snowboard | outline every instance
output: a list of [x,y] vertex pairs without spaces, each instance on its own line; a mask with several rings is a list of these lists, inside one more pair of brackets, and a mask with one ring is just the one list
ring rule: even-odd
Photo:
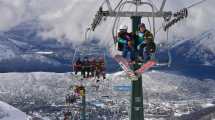
[[117,62],[118,62],[121,67],[126,73],[129,77],[135,77],[136,76],[132,70],[130,68],[129,62],[124,58],[120,55],[115,55],[114,57]]
[[134,71],[130,69],[130,63],[124,58],[120,55],[115,55],[114,57],[115,59],[119,64],[124,71],[125,71],[129,78],[133,79],[132,80],[137,78],[137,75],[141,75],[142,74],[155,65],[156,65],[156,61],[154,60],[150,60],[142,65],[139,69],[134,72],[132,72]]
[[134,72],[137,74],[142,74],[149,69],[155,65],[156,65],[156,61],[152,60],[149,60],[149,61],[142,65],[139,69]]

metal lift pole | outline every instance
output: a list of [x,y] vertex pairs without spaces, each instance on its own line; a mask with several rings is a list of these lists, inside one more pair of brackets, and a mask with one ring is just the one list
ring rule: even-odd
[[83,91],[82,96],[82,105],[81,112],[81,116],[80,120],[86,120],[86,115],[85,117],[86,111],[86,98],[85,94],[86,90],[85,92],[85,87],[83,87],[82,93]]
[[[131,102],[131,113],[130,120],[144,120],[144,116],[143,99],[142,82],[142,77],[140,74],[138,77],[138,80],[134,81],[132,81],[132,85]],[[135,33],[138,29],[138,27],[141,22],[141,17],[133,16],[135,17],[131,17],[132,21],[132,31]],[[141,66],[142,65],[138,65],[136,61],[136,65],[135,63],[133,67],[134,69],[134,71],[140,68]],[[137,53],[137,51],[134,52]]]

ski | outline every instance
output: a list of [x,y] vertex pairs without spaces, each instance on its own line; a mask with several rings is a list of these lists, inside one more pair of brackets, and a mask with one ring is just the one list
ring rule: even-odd
[[146,71],[155,65],[156,65],[156,61],[152,60],[149,60],[149,61],[142,65],[139,69],[135,71],[135,73],[140,74],[144,73]]
[[126,73],[129,77],[135,77],[136,76],[132,70],[131,71],[130,66],[127,60],[120,55],[115,55],[114,57],[117,62],[118,62],[121,67]]

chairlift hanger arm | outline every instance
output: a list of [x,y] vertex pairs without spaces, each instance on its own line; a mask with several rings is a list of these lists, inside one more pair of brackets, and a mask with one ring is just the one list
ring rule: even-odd
[[109,0],[105,0],[108,8],[110,13],[111,12],[114,10],[112,8]]
[[162,12],[165,6],[166,2],[166,0],[163,0],[162,4],[160,8],[160,12]]
[[[111,5],[109,9],[108,11],[104,11],[100,12],[104,15],[102,16],[115,17],[117,16],[122,17],[130,17],[134,16],[149,17],[165,17],[172,16],[172,12],[171,11],[163,12],[164,11],[155,12],[153,16],[153,12],[131,12],[127,11],[121,12],[112,11]],[[132,1],[126,1],[121,4],[133,4],[139,6],[145,4],[146,4],[152,7],[153,9],[153,5],[151,3],[147,2],[141,2],[141,0],[136,0]],[[162,9],[163,9],[166,2],[166,0],[163,0],[163,2],[161,8]],[[110,6],[110,4],[109,0],[106,0],[107,4],[109,4]]]
[[[108,17],[106,16],[110,17],[114,17],[118,16],[123,17],[130,17],[134,16],[149,17],[153,17],[153,13],[151,12],[132,12],[128,11],[118,12],[114,12],[104,11],[103,10],[102,15]],[[170,11],[166,11],[168,12],[156,12],[154,13],[154,17],[163,17],[167,16],[165,17],[172,16],[172,12]]]
[[191,5],[186,8],[189,9],[203,3],[207,1],[208,0],[201,0],[201,1],[194,3]]

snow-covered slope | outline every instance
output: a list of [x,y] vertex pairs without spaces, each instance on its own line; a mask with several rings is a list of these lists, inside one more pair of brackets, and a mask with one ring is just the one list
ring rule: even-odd
[[[69,73],[50,73],[39,72],[35,73],[5,73],[0,74],[0,101],[6,101],[9,103],[25,112],[32,111],[40,112],[40,114],[43,114],[42,117],[53,116],[52,109],[61,111],[62,108],[53,108],[53,105],[64,105],[65,96],[68,92],[69,87],[76,85],[81,83],[81,81]],[[173,103],[183,105],[196,103],[204,103],[208,100],[213,101],[215,94],[215,79],[207,79],[201,80],[194,78],[173,73],[158,71],[154,70],[148,72],[143,75],[143,81],[144,103],[152,107],[157,104],[162,104],[163,108],[167,109],[173,107]],[[115,91],[114,86],[131,86],[131,81],[125,77],[125,73],[121,72],[116,73],[107,75],[107,80],[101,81],[97,84],[95,80],[87,80],[82,82],[82,84],[86,85],[87,97],[87,102],[92,102],[96,100],[104,100],[104,96],[108,96],[109,100],[122,104],[118,101],[125,101],[126,104],[123,103],[125,107],[129,106],[130,92]],[[177,104],[173,109],[179,109]],[[95,89],[97,85],[100,88],[96,91]]]
[[[188,99],[199,98],[197,99],[204,98],[209,98],[214,96],[215,94],[215,89],[212,87],[215,85],[215,81],[211,79],[200,80],[193,78],[173,73],[162,72],[153,70],[153,71],[144,74],[143,77],[143,88],[146,93],[147,91],[148,99],[155,100],[161,99],[162,101],[166,101]],[[111,78],[113,79],[113,83],[111,84],[126,85],[130,85],[130,81],[125,79],[124,77],[119,77],[118,75]]]
[[15,108],[5,103],[0,101],[0,120],[28,120],[29,118],[26,114]]
[[[37,98],[47,97],[45,100],[54,101],[59,99],[53,99],[57,96],[62,96],[64,92],[66,92],[67,87],[72,84],[77,84],[78,81],[68,73],[54,74],[56,73],[27,73],[23,74],[19,73],[7,73],[3,74],[0,74],[0,91],[6,91],[10,92],[4,95],[1,95],[0,100],[7,100],[7,97],[11,98],[7,101],[12,101],[16,98],[27,98]],[[215,81],[211,79],[206,79],[203,81],[196,79],[188,77],[170,73],[156,71],[152,71],[143,75],[143,89],[145,89],[148,95],[149,99],[162,99],[167,101],[172,100],[191,99],[195,97],[202,98],[208,98],[213,97],[215,93],[215,89],[213,86],[215,85]],[[103,81],[108,85],[114,86],[119,85],[130,85],[130,80],[126,79],[125,74],[120,72],[115,74],[108,75],[108,79],[112,81]],[[96,81],[86,81],[86,84],[92,84]],[[45,96],[36,96],[40,93]],[[110,94],[104,91],[104,94]],[[63,100],[60,97],[59,100]],[[159,96],[156,95],[159,94]]]

